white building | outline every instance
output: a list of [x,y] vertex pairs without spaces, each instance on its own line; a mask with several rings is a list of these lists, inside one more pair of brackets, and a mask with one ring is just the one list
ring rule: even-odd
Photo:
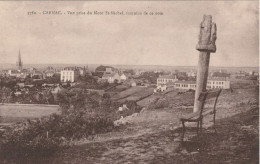
[[191,72],[187,72],[187,76],[190,77],[196,77],[197,75],[198,74],[194,71],[189,71]]
[[163,92],[167,90],[167,86],[166,85],[160,86],[162,85],[158,86],[157,85],[157,90]]
[[196,81],[179,81],[175,82],[175,88],[180,89],[190,90],[189,89],[195,90],[196,88]]
[[11,76],[19,77],[21,74],[18,70],[8,70],[8,75]]
[[111,74],[104,74],[102,77],[102,79],[107,81],[109,83],[114,83],[115,81],[120,82],[120,77],[118,73],[113,73]]
[[207,89],[213,89],[217,88],[226,89],[230,89],[230,81],[228,77],[210,77],[212,78],[208,78],[207,85]]
[[[209,78],[207,82],[207,89],[230,89],[230,82],[229,78],[220,77],[214,78]],[[175,88],[180,89],[181,89],[190,90],[188,89],[196,90],[196,81],[178,81],[176,82],[175,83]]]
[[70,81],[68,82],[73,82],[77,81],[80,74],[79,69],[76,67],[68,67],[64,68],[61,72],[61,77],[60,75],[61,79],[61,82],[65,82]]
[[127,80],[127,77],[124,73],[120,75],[120,80],[121,82]]
[[157,86],[164,85],[166,85],[168,83],[172,83],[178,81],[177,76],[175,75],[168,75],[166,76],[161,76],[157,78]]

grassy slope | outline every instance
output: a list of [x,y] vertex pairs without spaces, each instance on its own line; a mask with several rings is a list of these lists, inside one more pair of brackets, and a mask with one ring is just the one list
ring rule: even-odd
[[[180,131],[172,130],[174,126],[178,124],[178,119],[182,114],[191,112],[190,110],[182,111],[174,109],[167,109],[155,111],[144,111],[132,120],[132,124],[127,126],[119,132],[101,135],[92,141],[79,142],[77,146],[73,146],[58,153],[50,162],[54,163],[58,162],[69,163],[153,163],[225,163],[257,163],[258,159],[258,131],[258,90],[253,87],[246,89],[236,89],[233,93],[227,92],[223,92],[219,100],[218,106],[217,123],[218,135],[215,134],[212,129],[204,129],[201,138],[196,137],[195,133],[191,131],[185,134],[185,139],[190,141],[183,145],[177,142],[180,135]],[[204,127],[211,124],[212,117],[209,116],[204,119]],[[244,126],[249,126],[249,128]]]
[[[93,140],[83,140],[76,143],[75,145],[62,150],[49,159],[45,159],[44,163],[225,163],[258,163],[258,153],[256,149],[259,145],[258,140],[258,108],[259,110],[258,101],[259,95],[256,87],[250,86],[249,88],[239,89],[234,89],[233,93],[225,91],[221,94],[217,108],[217,124],[218,136],[210,129],[204,129],[202,134],[199,139],[194,132],[190,131],[185,134],[185,138],[188,142],[182,145],[178,141],[180,137],[180,130],[173,130],[173,127],[179,125],[179,117],[184,114],[192,112],[192,110],[176,108],[163,109],[154,111],[147,110],[142,112],[132,119],[129,125],[122,127],[120,131],[94,136]],[[181,104],[190,104],[189,98],[185,103],[185,95],[171,96],[173,102],[181,100]],[[209,116],[204,118],[204,128],[211,124],[212,117]]]

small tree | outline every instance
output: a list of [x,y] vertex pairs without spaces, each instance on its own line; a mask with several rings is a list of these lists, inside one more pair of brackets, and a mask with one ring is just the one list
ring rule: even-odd
[[114,84],[118,84],[119,80],[118,82],[118,79],[115,79],[114,82]]

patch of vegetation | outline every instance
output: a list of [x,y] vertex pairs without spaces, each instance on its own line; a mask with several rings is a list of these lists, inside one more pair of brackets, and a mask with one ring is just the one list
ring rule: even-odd
[[165,108],[169,107],[169,101],[165,98],[158,98],[156,99],[151,103],[150,104],[148,107],[148,109],[158,109]]
[[53,155],[58,150],[63,147],[64,143],[71,140],[77,140],[83,138],[87,138],[96,134],[106,133],[115,129],[114,125],[114,121],[118,119],[122,116],[126,116],[140,111],[142,109],[133,101],[128,101],[123,103],[127,105],[127,109],[118,113],[118,107],[123,105],[119,103],[111,101],[108,93],[101,96],[95,93],[87,94],[81,89],[74,88],[70,90],[63,90],[58,96],[58,98],[62,112],[60,115],[56,114],[46,117],[37,119],[32,121],[28,120],[27,123],[19,123],[6,130],[0,139],[0,159],[33,159],[42,158]]
[[153,84],[156,84],[157,80],[157,79],[159,76],[160,75],[163,73],[146,72],[145,72],[137,78],[142,79],[144,79]]
[[64,114],[60,115],[54,114],[44,119],[39,119],[33,122],[30,122],[26,124],[20,124],[16,125],[4,133],[4,137],[1,146],[0,153],[6,158],[23,158],[27,157],[34,158],[42,157],[51,155],[59,149],[63,141],[66,140],[85,138],[91,135],[103,133],[109,131],[113,130],[113,121],[105,115],[100,114],[89,113],[85,111],[81,110],[72,110]]

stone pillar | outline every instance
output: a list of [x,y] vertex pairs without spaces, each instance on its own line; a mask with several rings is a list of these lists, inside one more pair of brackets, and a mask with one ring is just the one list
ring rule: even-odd
[[210,15],[204,15],[203,20],[200,25],[200,28],[199,41],[196,47],[197,50],[200,51],[199,56],[198,68],[197,73],[196,88],[193,113],[194,112],[196,112],[200,110],[202,106],[203,102],[198,101],[198,100],[200,93],[206,91],[208,72],[210,57],[210,53],[212,52],[216,52],[216,47],[215,42],[217,37],[216,36],[216,24],[212,22],[212,16]]

